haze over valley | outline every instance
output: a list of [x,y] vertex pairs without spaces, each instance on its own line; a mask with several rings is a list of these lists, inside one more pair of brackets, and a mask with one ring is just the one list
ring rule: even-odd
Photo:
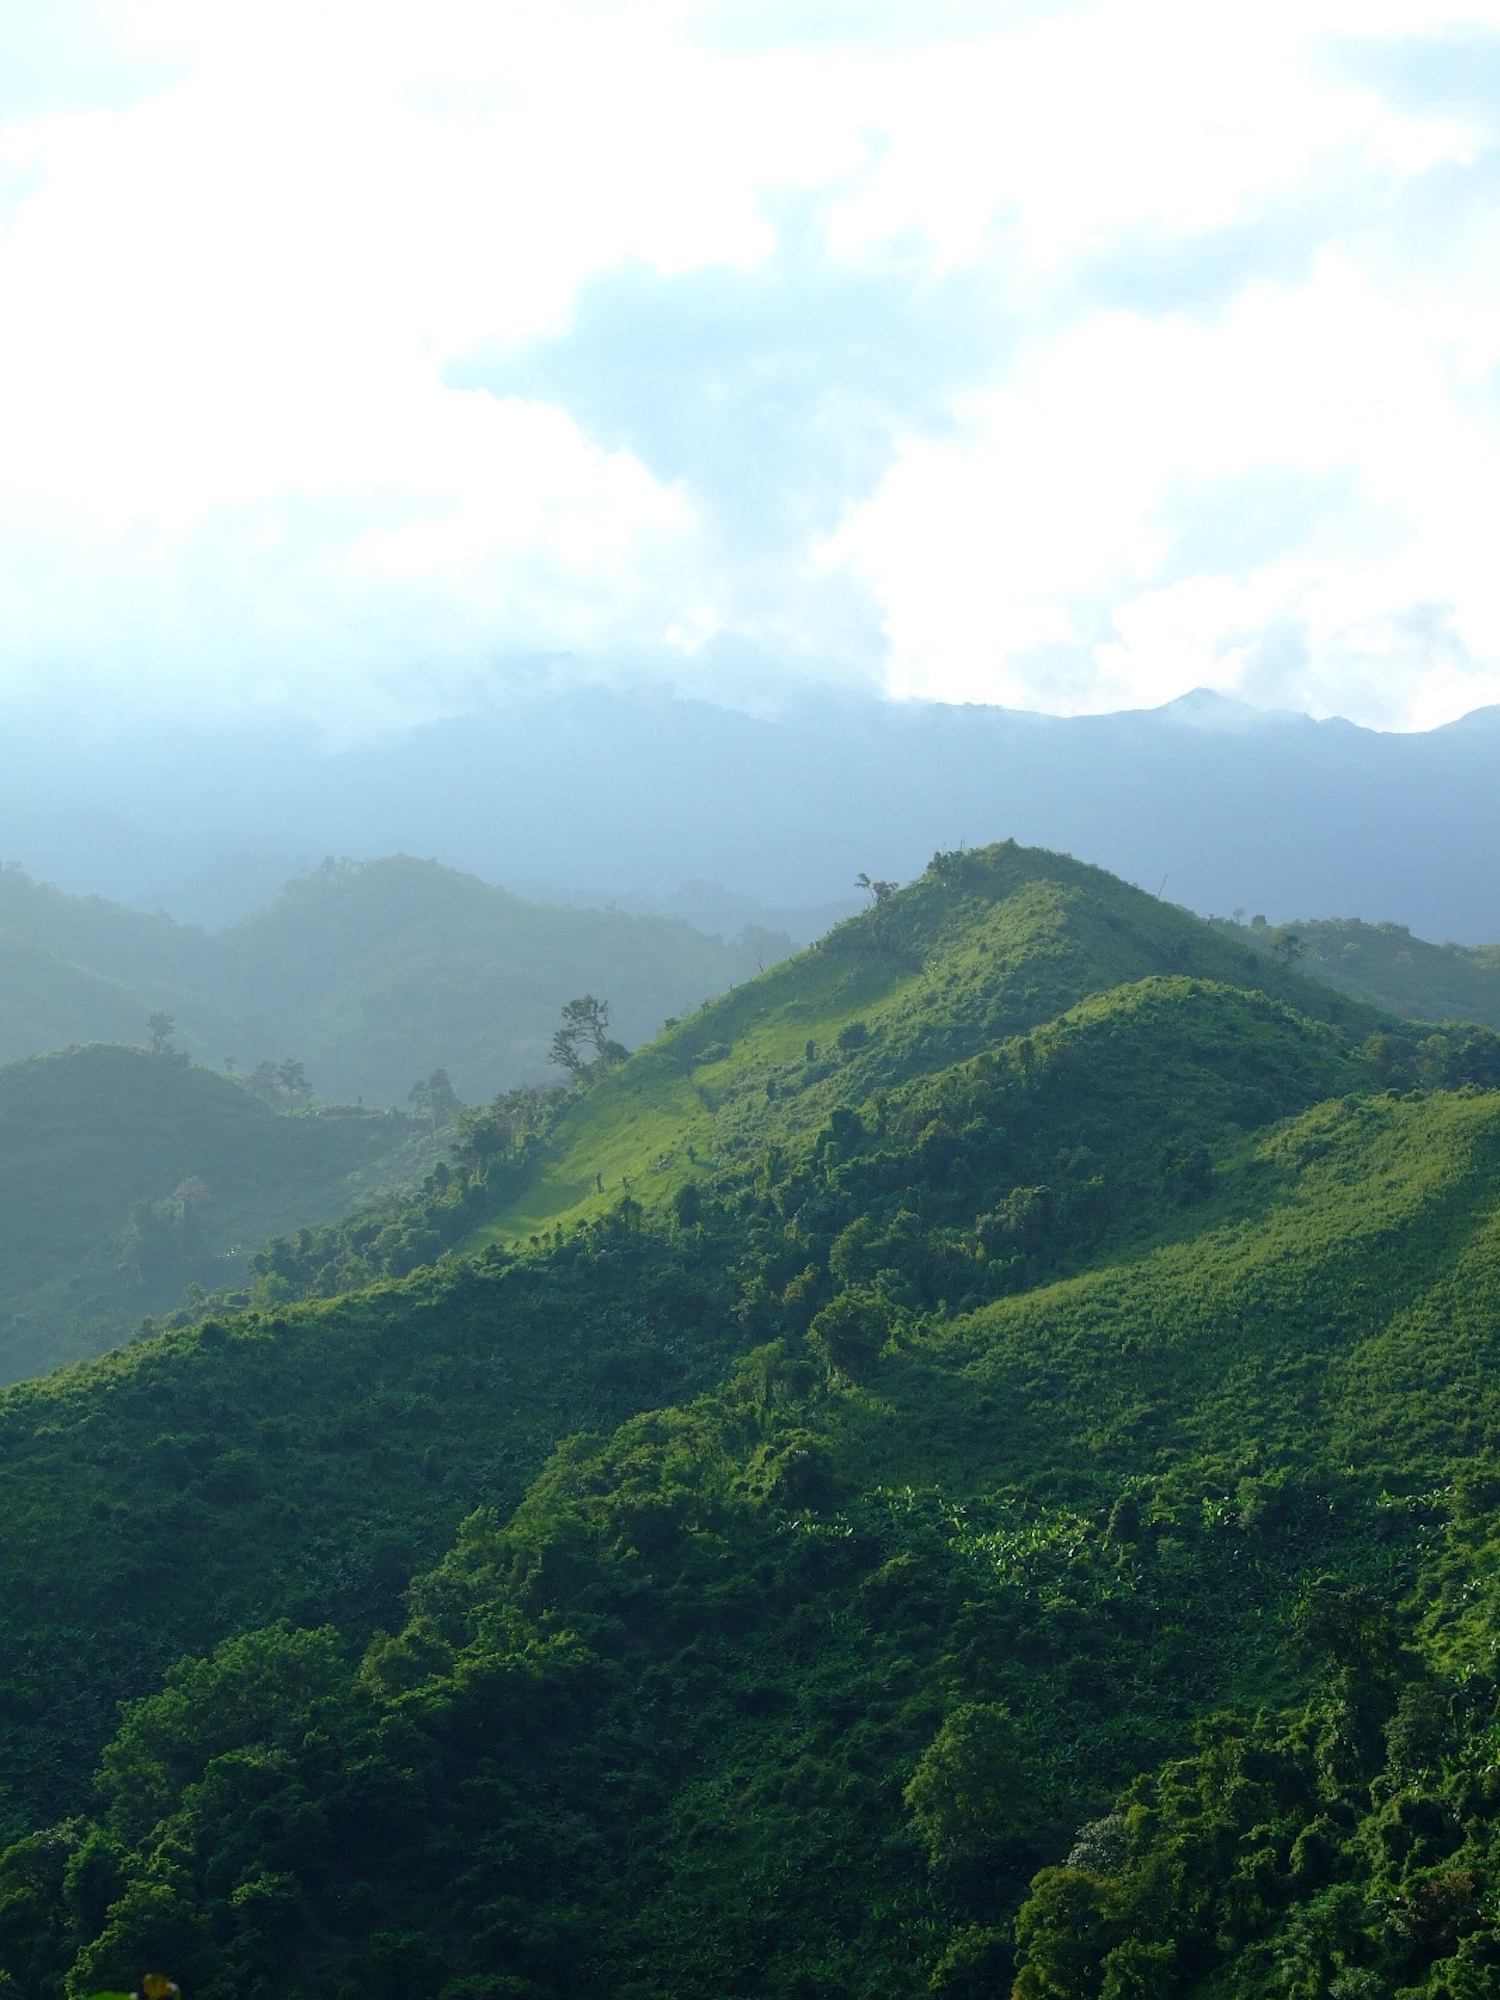
[[1500,790],[1493,781],[1500,710],[1482,710],[1429,733],[1399,734],[1257,710],[1199,690],[1155,711],[1076,717],[807,694],[765,715],[671,696],[599,689],[526,698],[338,751],[293,723],[254,731],[145,725],[79,736],[53,712],[13,725],[0,740],[0,854],[41,880],[223,928],[267,905],[288,878],[331,857],[427,856],[525,896],[671,915],[732,939],[751,924],[807,941],[858,905],[856,874],[908,879],[935,849],[1011,837],[1077,854],[1206,915],[1246,908],[1275,920],[1340,916],[1402,923],[1436,942],[1487,943],[1500,935],[1500,896],[1491,859],[1500,841]]

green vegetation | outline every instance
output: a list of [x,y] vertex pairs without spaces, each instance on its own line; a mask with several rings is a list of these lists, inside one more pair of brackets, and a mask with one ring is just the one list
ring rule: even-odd
[[1428,1021],[1468,1021],[1500,1029],[1500,945],[1471,946],[1429,943],[1412,935],[1406,926],[1349,919],[1305,920],[1279,926],[1266,925],[1262,918],[1247,925],[1215,918],[1215,927],[1272,957],[1297,963],[1306,973],[1395,1014]]
[[1493,1990],[1499,1869],[1495,1659],[1500,1593],[1500,1037],[1412,1028],[1089,868],[1008,847],[937,859],[924,878],[622,1061],[596,1012],[574,1010],[576,1081],[464,1114],[447,1158],[406,1207],[284,1237],[259,1259],[248,1302],[0,1398],[0,1813],[0,1961],[16,1993],[74,1999],[166,1966],[190,1998],[650,2000],[682,1993],[1201,2000],[1257,1995],[1463,1999]]
[[402,1104],[413,1081],[443,1067],[464,1099],[473,1101],[544,1075],[558,1010],[573,994],[605,993],[614,1007],[615,1032],[630,1044],[652,1035],[662,1020],[747,977],[791,944],[764,931],[730,945],[665,918],[536,905],[439,864],[401,857],[358,865],[329,863],[291,882],[271,907],[218,935],[33,884],[18,868],[0,868],[0,1061],[44,1053],[77,1041],[137,1041],[148,1016],[161,1010],[175,1018],[183,1046],[209,1067],[232,1059],[242,1071],[295,1056],[324,1098]]
[[[66,1359],[98,1352],[130,1336],[144,1316],[182,1307],[184,1296],[220,1288],[247,1273],[249,1252],[280,1230],[341,1216],[382,1192],[417,1181],[431,1167],[443,1140],[428,1124],[404,1115],[325,1106],[288,1115],[265,1097],[172,1054],[160,1029],[158,1053],[107,1044],[79,1048],[0,1067],[0,1268],[6,1284],[0,1307],[0,1380],[40,1373]],[[277,1086],[271,1097],[303,1101]]]
[[1064,857],[1006,847],[945,858],[909,890],[836,927],[811,951],[701,1009],[586,1093],[559,1127],[542,1167],[491,1227],[521,1236],[604,1212],[626,1183],[637,1200],[655,1199],[698,1177],[697,1160],[749,1161],[761,1148],[809,1146],[835,1109],[854,1107],[1054,1020],[1088,998],[1149,977],[1179,977],[1262,990],[1352,1038],[1387,1027],[1383,1018],[1251,950],[1221,939],[1207,926]]

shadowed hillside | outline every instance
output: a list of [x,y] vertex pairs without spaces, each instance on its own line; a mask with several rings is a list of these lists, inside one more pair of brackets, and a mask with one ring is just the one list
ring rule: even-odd
[[0,1267],[5,1287],[0,1316],[0,1378],[35,1374],[128,1337],[145,1315],[181,1306],[186,1289],[213,1290],[242,1276],[250,1252],[281,1229],[336,1219],[385,1190],[419,1181],[440,1148],[431,1126],[405,1115],[329,1107],[288,1115],[237,1084],[170,1054],[95,1044],[0,1067]]

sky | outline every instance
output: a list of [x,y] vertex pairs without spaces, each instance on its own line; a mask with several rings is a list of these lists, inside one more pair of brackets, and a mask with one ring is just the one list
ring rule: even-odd
[[1500,699],[1500,0],[1094,0],[901,0],[419,0],[0,0],[0,702],[118,711],[302,717],[347,737],[569,681],[632,679],[738,705],[774,707],[803,685],[1076,713],[1154,706],[1195,688],[1390,729],[1425,729]]

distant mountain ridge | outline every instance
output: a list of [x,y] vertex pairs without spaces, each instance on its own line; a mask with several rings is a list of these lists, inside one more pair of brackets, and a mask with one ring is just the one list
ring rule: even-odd
[[543,1077],[560,1008],[584,991],[612,1006],[613,1031],[633,1044],[657,1030],[663,1018],[695,1005],[791,951],[791,938],[760,929],[727,944],[671,917],[538,905],[440,865],[399,856],[364,864],[328,863],[291,882],[268,908],[216,935],[93,898],[69,897],[10,868],[0,872],[0,1063],[79,1042],[144,1040],[149,1015],[168,1013],[186,1050],[212,1068],[297,1058],[324,1099],[402,1103],[413,1084],[441,1066],[467,1102]]
[[[1500,938],[1500,709],[1487,708],[1427,733],[1397,734],[1285,712],[1265,713],[1202,689],[1157,709],[1067,718],[994,708],[815,694],[771,718],[698,701],[599,688],[537,696],[330,752],[289,726],[70,735],[56,717],[13,722],[0,740],[0,853],[65,886],[147,901],[178,882],[194,914],[253,907],[256,856],[425,854],[521,891],[565,889],[568,900],[663,900],[695,880],[782,909],[835,904],[859,873],[909,880],[935,851],[1010,837],[1089,860],[1203,914],[1256,909],[1278,922],[1314,911],[1405,923],[1421,936],[1479,944]],[[218,866],[217,883],[192,889],[188,879]]]
[[[183,1048],[211,1068],[297,1058],[324,1098],[401,1104],[412,1084],[441,1066],[470,1102],[548,1075],[550,1042],[562,1004],[588,990],[611,1004],[615,1032],[634,1046],[663,1022],[775,963],[848,917],[850,902],[775,909],[700,881],[672,896],[633,898],[633,909],[541,906],[432,862],[389,857],[369,864],[326,864],[290,881],[272,902],[219,934],[36,883],[17,868],[0,869],[0,1063],[87,1042],[143,1043],[150,1014],[170,1013]],[[1433,944],[1395,923],[1324,917],[1282,925],[1245,921],[1243,912],[1214,920],[1273,979],[1267,964],[1282,960],[1350,995],[1415,1020],[1472,1020],[1500,1028],[1500,948]]]

